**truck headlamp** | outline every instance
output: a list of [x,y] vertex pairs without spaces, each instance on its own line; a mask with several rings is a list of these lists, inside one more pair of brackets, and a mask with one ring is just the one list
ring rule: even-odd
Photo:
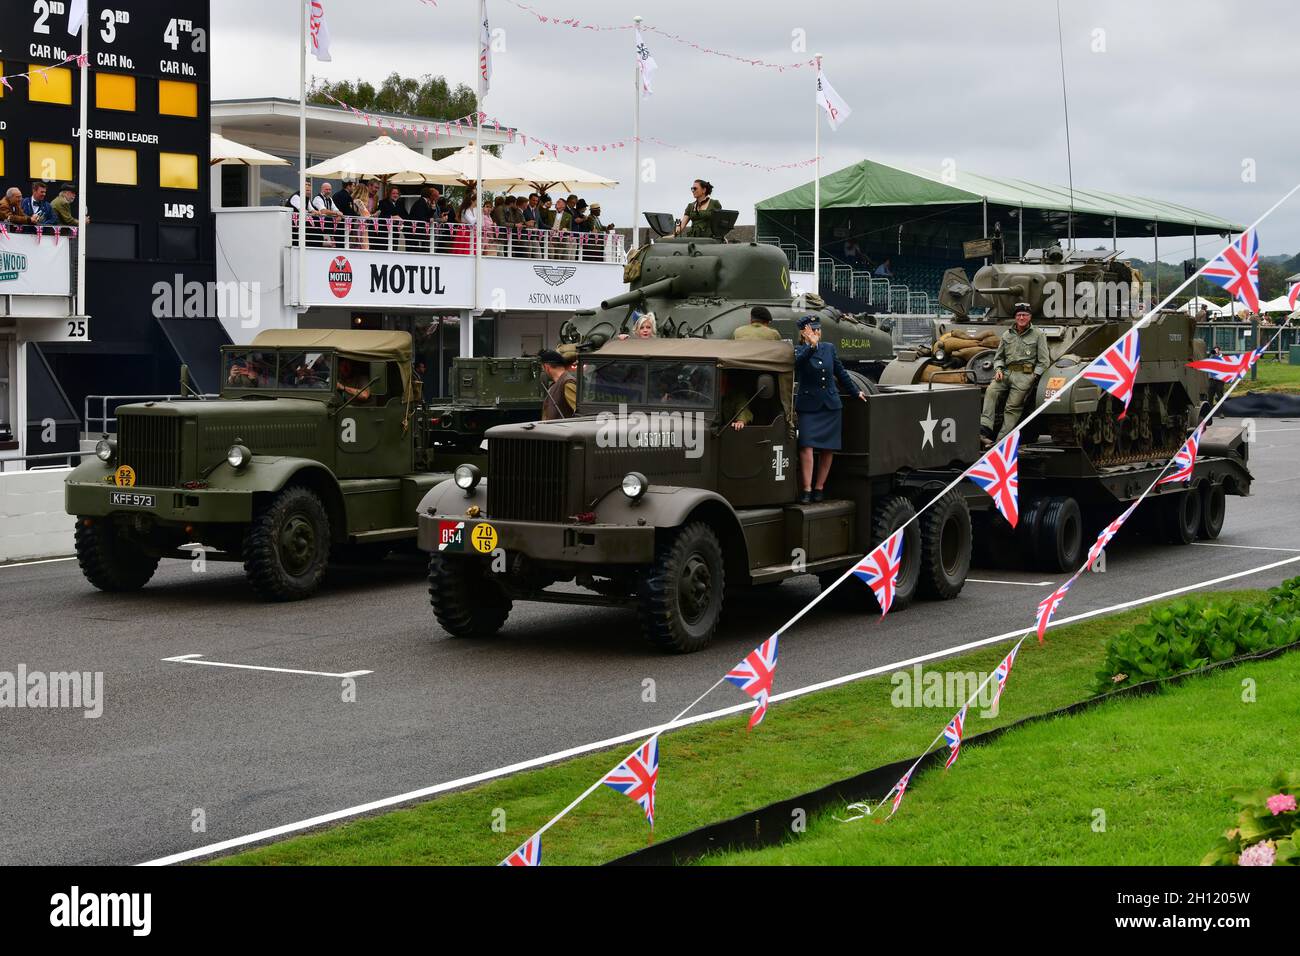
[[97,458],[106,463],[110,463],[115,459],[117,450],[117,443],[113,440],[105,438],[98,441],[95,446],[95,453]]
[[642,474],[637,472],[630,472],[622,478],[621,489],[625,496],[633,501],[640,499],[648,488],[647,478]]
[[250,449],[246,446],[241,444],[235,444],[227,451],[226,461],[232,468],[241,469],[248,465],[252,457]]
[[476,466],[468,464],[461,464],[454,470],[453,479],[457,487],[467,492],[474,491],[481,478],[481,473]]

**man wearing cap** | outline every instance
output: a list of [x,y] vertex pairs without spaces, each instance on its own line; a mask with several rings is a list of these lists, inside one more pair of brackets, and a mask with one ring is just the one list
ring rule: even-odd
[[767,307],[760,305],[753,307],[750,312],[750,323],[739,327],[733,331],[733,340],[764,340],[779,341],[781,337],[779,332],[771,327],[772,316]]
[[76,201],[77,191],[75,185],[71,183],[66,183],[61,186],[58,196],[50,203],[58,225],[69,226],[78,226],[74,205]]
[[[1038,378],[1050,364],[1050,359],[1046,337],[1041,331],[1032,325],[1032,309],[1029,303],[1021,302],[1014,306],[1015,324],[1004,331],[994,357],[995,378],[986,391],[981,417],[981,443],[986,449],[1010,432],[1018,423],[1024,410],[1026,399]],[[1002,427],[995,440],[993,428],[999,404],[1005,399]]]
[[547,421],[572,417],[575,413],[577,393],[577,378],[568,359],[558,351],[543,348],[538,354],[544,374],[549,378],[551,383],[547,389],[543,403],[542,420]]

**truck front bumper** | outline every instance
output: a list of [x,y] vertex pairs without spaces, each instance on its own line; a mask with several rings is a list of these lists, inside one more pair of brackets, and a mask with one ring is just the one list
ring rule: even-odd
[[252,517],[252,495],[245,491],[135,487],[119,487],[102,480],[81,480],[75,470],[65,483],[65,509],[70,515],[84,517],[102,517],[114,514],[145,516],[160,524],[196,525],[248,523]]
[[418,543],[420,548],[431,553],[447,553],[486,557],[498,549],[520,553],[533,561],[585,565],[650,563],[654,555],[655,532],[653,527],[600,524],[567,524],[470,518],[462,516],[420,514],[418,518]]

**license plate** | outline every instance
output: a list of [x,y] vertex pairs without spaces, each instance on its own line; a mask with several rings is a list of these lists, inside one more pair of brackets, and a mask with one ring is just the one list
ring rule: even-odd
[[156,497],[152,494],[142,494],[127,492],[110,492],[110,505],[143,508],[154,508],[156,504]]

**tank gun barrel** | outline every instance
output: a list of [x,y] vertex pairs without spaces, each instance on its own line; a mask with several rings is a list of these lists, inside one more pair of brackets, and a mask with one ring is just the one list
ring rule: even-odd
[[636,303],[648,297],[655,296],[672,296],[676,280],[676,276],[668,276],[635,289],[631,289],[601,302],[601,310],[607,310]]

